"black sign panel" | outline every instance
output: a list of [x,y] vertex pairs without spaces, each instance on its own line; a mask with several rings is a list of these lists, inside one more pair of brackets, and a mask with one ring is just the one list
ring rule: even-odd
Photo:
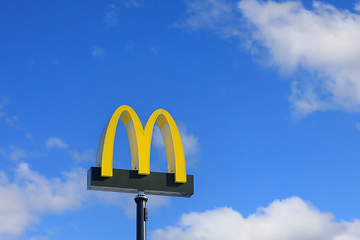
[[174,178],[174,174],[170,173],[152,172],[148,175],[138,175],[136,170],[113,169],[113,177],[101,177],[101,167],[91,167],[88,171],[88,180],[87,187],[89,190],[93,190],[117,192],[136,193],[142,191],[146,194],[170,196],[189,197],[194,194],[194,182],[193,175],[187,175],[187,183],[175,183]]

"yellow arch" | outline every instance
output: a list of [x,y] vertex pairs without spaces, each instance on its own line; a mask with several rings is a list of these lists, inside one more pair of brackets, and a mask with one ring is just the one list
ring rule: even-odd
[[135,111],[130,107],[126,105],[122,105],[115,111],[102,133],[98,149],[96,165],[101,167],[101,177],[111,177],[113,174],[113,153],[115,134],[119,119],[122,121],[126,129],[129,141],[131,155],[132,169],[134,170],[138,170],[138,174],[146,175],[150,174],[150,154],[152,134],[155,123],[159,126],[163,137],[166,152],[168,172],[175,174],[175,182],[180,183],[186,183],[186,169],[184,153],[180,134],[175,122],[169,113],[163,109],[159,109],[152,113],[147,122],[144,129]]

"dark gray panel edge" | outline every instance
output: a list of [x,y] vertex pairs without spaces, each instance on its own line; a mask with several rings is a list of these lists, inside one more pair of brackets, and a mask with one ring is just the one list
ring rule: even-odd
[[190,197],[194,192],[194,180],[193,175],[187,175],[187,182],[182,184],[174,183],[174,174],[170,173],[152,172],[148,175],[138,175],[136,170],[113,169],[113,177],[107,178],[100,177],[101,167],[91,167],[88,171],[87,188],[88,190],[109,191],[114,192],[137,193],[144,190],[144,194],[169,196]]

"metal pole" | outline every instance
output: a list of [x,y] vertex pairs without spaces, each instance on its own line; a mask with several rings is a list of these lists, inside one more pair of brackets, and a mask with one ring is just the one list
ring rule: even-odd
[[146,203],[148,200],[148,199],[143,192],[139,192],[139,194],[134,199],[137,205],[137,210],[136,229],[136,240],[146,240],[146,221],[148,220],[147,213]]

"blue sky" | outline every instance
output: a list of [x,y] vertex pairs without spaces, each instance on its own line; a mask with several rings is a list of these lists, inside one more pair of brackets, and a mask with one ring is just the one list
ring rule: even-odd
[[[102,129],[117,107],[124,104],[131,106],[143,122],[158,108],[166,109],[177,122],[185,148],[187,172],[195,176],[195,193],[190,199],[149,196],[148,239],[244,239],[248,240],[273,239],[328,239],[341,240],[360,239],[359,176],[360,107],[360,3],[355,1],[270,1],[246,0],[153,1],[129,0],[125,1],[69,1],[3,2],[0,11],[1,52],[0,63],[0,239],[9,240],[85,239],[108,238],[133,239],[135,235],[135,195],[86,191],[86,170],[95,164],[96,151]],[[119,125],[115,141],[114,168],[131,169],[130,153],[125,128]],[[166,158],[159,131],[155,129],[151,154],[151,171],[166,171]]]

